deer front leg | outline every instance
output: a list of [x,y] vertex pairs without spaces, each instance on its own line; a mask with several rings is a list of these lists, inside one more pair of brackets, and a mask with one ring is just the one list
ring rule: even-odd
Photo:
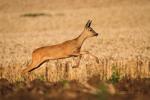
[[97,63],[99,63],[99,61],[98,57],[97,57],[89,52],[87,51],[82,51],[78,53],[75,53],[71,56],[79,57],[79,58],[76,65],[72,67],[74,68],[78,68],[79,67],[82,56],[83,55],[88,54],[93,57],[94,57]]
[[88,51],[84,51],[80,53],[85,54],[89,54],[90,56],[94,57],[97,63],[99,63],[99,58]]
[[95,59],[98,64],[100,63],[99,60],[99,58],[88,51],[81,51],[80,54],[81,55],[89,54],[91,56]]
[[77,59],[77,63],[74,67],[73,65],[73,68],[78,68],[79,67],[82,56],[82,55],[87,54],[89,53],[87,51],[83,51],[81,52],[72,54],[74,55],[72,56],[79,57],[78,61]]
[[79,58],[76,63],[76,65],[71,68],[78,68],[79,67],[82,55],[77,56],[79,57]]
[[76,63],[78,63],[71,68],[75,68],[79,67],[81,58],[81,54],[77,52],[75,54],[74,52],[71,56],[75,57],[79,57],[79,58]]
[[81,55],[89,54],[89,52],[87,51],[81,51],[80,54]]

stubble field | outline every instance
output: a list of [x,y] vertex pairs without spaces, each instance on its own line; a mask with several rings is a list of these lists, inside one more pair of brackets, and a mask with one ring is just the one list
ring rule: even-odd
[[[76,0],[77,1],[69,0],[43,0],[45,1],[39,0],[34,1],[28,0],[0,0],[0,69],[0,77],[3,82],[3,79],[7,79],[11,84],[16,84],[16,82],[22,82],[28,84],[32,84],[32,81],[38,79],[42,81],[46,81],[54,83],[61,81],[61,84],[70,84],[70,81],[77,81],[80,83],[85,83],[89,80],[95,77],[102,81],[107,81],[120,85],[122,81],[127,80],[124,82],[128,84],[132,83],[126,89],[133,92],[137,91],[131,91],[137,88],[133,86],[133,83],[140,85],[139,90],[142,91],[147,91],[150,75],[150,15],[150,0],[121,0]],[[88,51],[99,58],[99,62],[89,55],[84,55],[81,60],[80,68],[72,68],[75,64],[77,58],[70,58],[58,60],[49,61],[45,63],[39,68],[30,74],[30,78],[29,79],[22,77],[20,73],[31,61],[31,55],[33,50],[39,47],[56,44],[68,40],[72,39],[78,36],[83,30],[86,23],[88,19],[92,19],[92,26],[95,31],[99,33],[99,36],[87,39],[82,47],[82,51]],[[116,88],[117,94],[120,88],[115,85],[112,87]],[[23,85],[27,90],[30,86]],[[46,83],[41,83],[44,87]],[[134,88],[131,90],[127,89],[132,87]],[[98,97],[94,95],[93,99]],[[81,94],[81,97],[85,95],[86,94]],[[62,90],[62,87],[57,89]],[[31,89],[24,91],[29,91],[33,89]],[[46,89],[41,91],[47,91]],[[141,82],[143,79],[143,83]],[[146,92],[142,92],[143,94]],[[14,88],[16,87],[12,86]]]

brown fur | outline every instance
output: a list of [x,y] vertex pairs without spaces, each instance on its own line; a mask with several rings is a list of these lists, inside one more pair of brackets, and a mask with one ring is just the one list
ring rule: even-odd
[[98,34],[90,27],[91,23],[91,21],[89,20],[86,25],[83,32],[76,38],[75,39],[66,41],[60,44],[49,46],[42,47],[37,49],[33,51],[32,56],[32,61],[30,65],[22,71],[24,72],[22,73],[30,72],[38,67],[44,62],[48,60],[60,59],[65,58],[76,56],[79,56],[83,54],[84,53],[80,52],[81,47],[84,41],[89,37],[97,36]]

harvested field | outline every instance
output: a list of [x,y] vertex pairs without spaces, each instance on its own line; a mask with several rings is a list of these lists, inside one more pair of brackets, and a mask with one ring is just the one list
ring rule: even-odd
[[[124,82],[127,84],[132,84],[125,90],[128,90],[127,94],[133,92],[130,94],[135,94],[136,90],[136,87],[134,87],[133,83],[140,85],[140,91],[146,91],[149,89],[145,84],[149,84],[150,74],[150,13],[150,0],[81,0],[38,0],[34,1],[28,0],[0,0],[0,69],[0,77],[2,81],[7,81],[11,86],[9,91],[9,86],[7,87],[9,92],[12,91],[8,97],[19,95],[17,91],[24,91],[23,94],[31,90],[25,90],[29,88],[27,85],[31,82],[38,79],[43,82],[41,86],[48,83],[48,84],[52,83],[51,85],[61,81],[65,80],[70,83],[70,80],[74,85],[74,80],[80,83],[86,82],[95,76],[98,76],[99,81],[111,81],[113,84],[117,82],[117,86],[113,86],[119,89],[124,89],[125,85],[121,86],[122,80],[130,80]],[[92,19],[92,26],[95,31],[99,33],[99,36],[87,39],[82,47],[82,51],[88,51],[99,58],[99,60],[95,60],[94,58],[89,55],[84,55],[81,60],[80,68],[72,68],[75,64],[77,58],[70,58],[58,60],[52,60],[45,63],[39,68],[31,73],[29,77],[22,77],[20,73],[31,61],[31,57],[32,51],[39,47],[56,44],[68,40],[72,39],[78,36],[83,30],[84,26],[88,19]],[[61,86],[57,91],[61,91],[59,94],[54,94],[55,96],[68,95],[67,92],[69,91],[73,91],[73,95],[78,95],[75,97],[81,97],[80,99],[87,99],[82,97],[86,96],[90,98],[97,99],[93,94],[80,93],[82,94],[74,94],[74,90],[67,90],[65,95],[60,93],[63,91],[64,91]],[[23,90],[19,89],[16,91],[17,86],[15,86],[18,81],[25,85],[20,86]],[[149,92],[144,95],[140,96],[141,100],[149,96]],[[40,97],[43,99],[50,98],[44,95]],[[119,100],[125,95],[118,95]],[[44,91],[50,91],[56,87],[53,87],[49,90],[41,90]],[[141,80],[149,80],[142,84]],[[134,95],[128,95],[132,97],[136,96]],[[132,90],[129,90],[133,86]],[[117,97],[116,93],[114,97]],[[135,100],[139,99],[137,98],[135,97]],[[99,82],[97,80],[95,83]],[[50,88],[52,86],[47,86]],[[35,92],[36,96],[38,94]],[[142,92],[143,95],[145,92]]]

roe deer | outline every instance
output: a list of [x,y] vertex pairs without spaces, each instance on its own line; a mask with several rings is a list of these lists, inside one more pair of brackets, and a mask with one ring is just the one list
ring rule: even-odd
[[80,57],[79,61],[78,61],[77,65],[78,67],[80,62],[81,56],[81,55],[90,53],[86,51],[87,52],[80,52],[81,47],[83,43],[87,38],[95,36],[98,36],[98,33],[97,33],[90,27],[92,22],[91,20],[87,20],[89,21],[87,22],[83,31],[77,38],[63,42],[63,43],[55,45],[42,47],[37,49],[33,51],[32,56],[32,61],[30,65],[21,72],[23,73],[30,72],[35,69],[37,68],[43,63],[48,60],[60,59],[64,58],[73,57]]

